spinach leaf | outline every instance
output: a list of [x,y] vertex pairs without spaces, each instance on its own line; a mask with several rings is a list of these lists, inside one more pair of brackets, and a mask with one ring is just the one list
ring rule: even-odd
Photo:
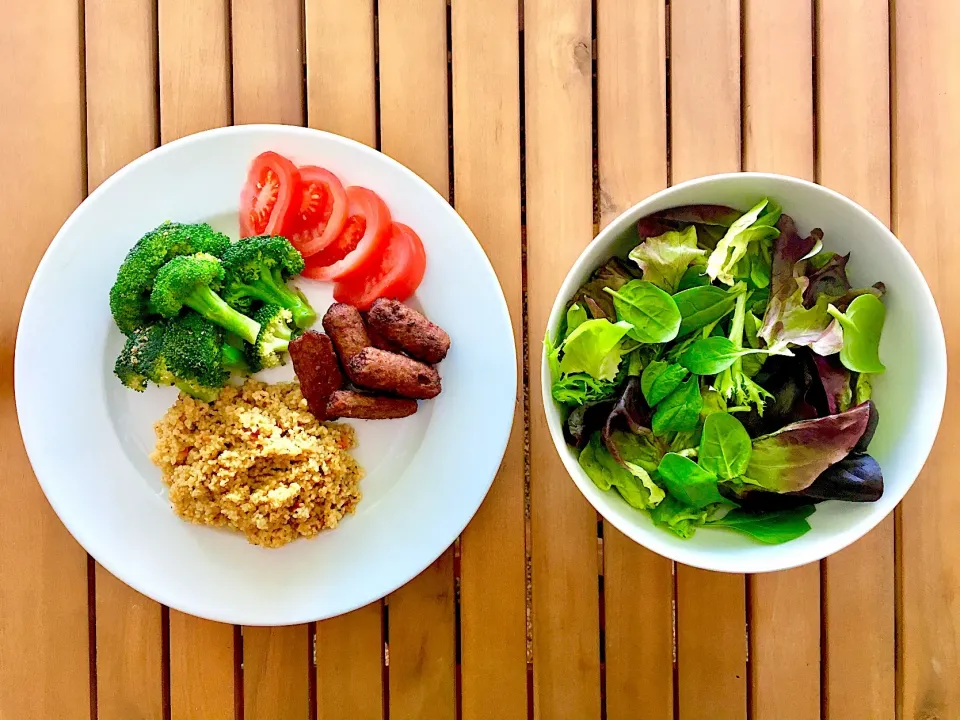
[[682,432],[691,431],[697,427],[703,402],[697,377],[690,377],[659,403],[651,421],[651,426],[654,434],[661,435],[671,431]]
[[683,337],[721,319],[731,312],[734,308],[738,294],[742,289],[737,292],[729,291],[710,285],[706,285],[678,292],[673,298],[682,317],[677,337]]
[[698,453],[698,462],[703,468],[724,479],[732,479],[741,475],[746,471],[752,451],[751,440],[746,430],[740,421],[731,414],[724,412],[715,412],[705,417]]
[[608,289],[607,292],[612,295],[618,319],[633,326],[627,333],[630,338],[642,343],[662,343],[675,339],[681,320],[680,313],[672,297],[652,283],[641,280],[635,280],[626,284],[617,291]]
[[669,293],[675,292],[680,281],[690,265],[698,259],[705,255],[705,251],[697,247],[697,235],[695,226],[690,226],[682,231],[668,231],[659,236],[646,238],[628,256],[639,265],[643,271],[643,279],[654,284]]
[[865,294],[859,296],[852,301],[844,314],[831,304],[826,311],[837,320],[842,328],[843,344],[840,354],[840,359],[844,366],[852,371],[860,373],[881,373],[886,370],[879,358],[879,344],[885,318],[885,305],[873,294]]
[[597,380],[612,381],[616,377],[623,352],[621,341],[632,327],[627,323],[612,323],[605,319],[596,319],[583,322],[570,333],[563,342],[562,349],[563,356],[559,364],[559,370],[566,375],[582,371]]
[[650,406],[654,406],[674,391],[687,375],[687,370],[676,364],[659,361],[653,361],[645,368],[641,377],[641,386],[644,397]]
[[807,520],[815,511],[814,506],[809,505],[796,508],[764,513],[752,513],[736,509],[728,513],[722,518],[708,522],[707,527],[723,527],[743,533],[765,544],[781,544],[797,538],[808,532],[812,528]]
[[667,529],[682,538],[688,539],[694,535],[697,528],[703,526],[706,521],[708,514],[708,510],[698,510],[686,505],[678,499],[667,493],[663,501],[656,506],[651,512],[651,517],[656,524]]
[[717,476],[702,467],[692,460],[677,453],[666,453],[660,462],[658,473],[670,494],[690,507],[700,509],[725,500],[718,490]]
[[679,292],[697,287],[710,286],[710,280],[706,273],[706,264],[695,263],[686,270],[678,283],[677,290]]
[[726,337],[718,336],[713,336],[695,341],[680,357],[678,362],[696,375],[715,375],[730,367],[739,358],[745,355],[764,352],[760,350],[738,348],[735,343]]

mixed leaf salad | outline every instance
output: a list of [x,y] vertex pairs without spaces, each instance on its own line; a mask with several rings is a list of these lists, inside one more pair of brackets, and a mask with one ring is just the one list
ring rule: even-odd
[[555,338],[548,331],[545,343],[554,399],[563,407],[565,439],[579,452],[579,464],[600,489],[618,492],[630,506],[649,513],[655,523],[686,539],[700,527],[729,528],[768,544],[784,543],[807,533],[815,504],[825,500],[874,502],[883,494],[881,467],[867,452],[879,417],[871,398],[871,375],[884,372],[878,349],[885,316],[882,282],[866,288],[852,288],[845,269],[851,257],[824,250],[819,228],[804,237],[775,200],[763,199],[745,213],[724,206],[692,205],[659,212],[638,222],[639,243],[626,258],[615,257],[596,270],[570,301]]

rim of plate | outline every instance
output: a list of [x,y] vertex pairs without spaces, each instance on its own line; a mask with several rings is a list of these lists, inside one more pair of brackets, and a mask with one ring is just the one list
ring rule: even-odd
[[[110,573],[138,592],[173,609],[202,618],[231,624],[255,626],[283,626],[323,620],[345,614],[383,598],[410,582],[439,558],[463,532],[481,506],[502,464],[514,423],[518,379],[516,343],[510,313],[499,280],[487,254],[466,222],[436,189],[412,170],[388,155],[352,139],[322,130],[281,124],[250,124],[214,128],[183,137],[157,147],[128,163],[104,181],[71,212],[46,249],[32,277],[18,320],[14,357],[14,395],[21,437],[35,477],[58,518],[81,547]],[[48,272],[51,259],[87,206],[138,168],[160,156],[190,145],[202,143],[213,137],[236,134],[280,134],[322,137],[331,142],[347,146],[360,153],[393,167],[440,202],[444,212],[463,228],[476,254],[475,262],[497,290],[494,296],[497,317],[509,330],[505,335],[511,354],[511,362],[507,363],[509,394],[504,389],[501,411],[505,417],[490,444],[499,450],[489,457],[489,471],[482,473],[484,481],[467,487],[458,512],[444,514],[438,519],[447,529],[443,546],[422,555],[419,561],[409,563],[410,571],[396,574],[378,590],[349,602],[343,602],[320,614],[309,612],[277,620],[228,611],[216,615],[205,612],[180,598],[172,597],[162,588],[144,588],[141,582],[131,582],[109,557],[102,557],[89,549],[94,542],[82,523],[64,509],[52,485],[37,472],[35,460],[39,455],[35,442],[23,433],[19,418],[32,413],[18,391],[23,373],[20,349],[24,328],[24,320],[37,302],[37,287]]]
[[[872,513],[851,527],[839,532],[807,551],[771,552],[770,556],[748,568],[739,567],[736,557],[718,558],[701,552],[695,548],[676,548],[657,537],[663,530],[654,527],[655,532],[629,523],[605,510],[586,490],[592,483],[567,449],[550,389],[550,373],[545,353],[541,350],[541,395],[546,411],[547,421],[553,443],[570,478],[590,504],[607,520],[636,543],[674,561],[700,569],[734,574],[771,572],[790,569],[821,560],[847,547],[868,533],[887,517],[904,498],[918,478],[937,438],[945,405],[948,371],[946,344],[941,317],[931,290],[916,262],[896,235],[882,222],[865,208],[843,194],[822,185],[788,175],[760,172],[731,172],[704,176],[681,182],[647,196],[618,215],[585,247],[566,274],[552,306],[546,328],[557,328],[568,298],[572,296],[575,282],[596,248],[614,242],[640,215],[641,210],[684,189],[746,178],[792,183],[815,189],[847,205],[889,241],[903,264],[903,269],[921,289],[926,307],[922,310],[933,314],[936,331],[937,355],[932,362],[942,369],[936,389],[936,417],[933,429],[914,458],[909,482],[885,499],[890,505],[889,511]],[[770,547],[789,548],[789,544]]]

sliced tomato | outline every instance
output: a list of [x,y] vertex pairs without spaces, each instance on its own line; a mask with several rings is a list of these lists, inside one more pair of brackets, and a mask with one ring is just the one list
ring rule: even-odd
[[337,238],[347,217],[348,202],[344,188],[338,178],[328,170],[315,166],[301,166],[299,170],[301,182],[299,203],[292,213],[284,234],[305,258],[320,251]]
[[367,311],[377,298],[388,298],[403,301],[410,297],[416,290],[423,278],[426,264],[426,256],[421,240],[411,228],[399,223],[392,223],[387,241],[379,252],[371,255],[357,271],[335,285],[334,296],[336,301],[354,306],[363,311]]
[[246,182],[241,192],[240,207],[240,237],[282,234],[295,207],[294,200],[299,200],[300,175],[296,166],[286,158],[274,152],[267,151],[256,157],[250,167]]
[[339,234],[330,244],[308,258],[303,275],[317,280],[330,281],[344,279],[349,276],[373,254],[387,238],[391,220],[390,212],[381,198],[373,191],[362,187],[352,186],[346,189],[348,207],[347,217]]

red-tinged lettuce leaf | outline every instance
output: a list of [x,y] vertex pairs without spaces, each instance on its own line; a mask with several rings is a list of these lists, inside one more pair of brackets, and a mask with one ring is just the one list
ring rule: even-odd
[[770,299],[758,334],[771,346],[780,340],[785,331],[785,324],[789,323],[796,333],[796,328],[802,325],[812,326],[821,313],[824,317],[820,331],[810,342],[815,341],[831,321],[826,312],[827,303],[823,303],[822,311],[806,311],[819,313],[816,318],[804,316],[803,293],[809,281],[802,275],[803,267],[796,267],[801,259],[811,251],[822,237],[822,231],[814,230],[808,238],[801,238],[791,217],[785,214],[780,217],[777,226],[781,233],[774,241],[771,271]]
[[749,483],[770,491],[782,493],[801,491],[810,486],[821,473],[850,453],[866,430],[870,415],[869,407],[865,404],[844,413],[793,423],[772,434],[755,439],[750,462],[745,475]]
[[570,305],[578,303],[586,309],[592,319],[607,319],[613,322],[617,320],[612,296],[607,292],[606,287],[616,291],[628,282],[637,278],[638,274],[619,258],[612,258],[593,273],[588,281],[579,288],[571,301]]
[[850,408],[853,399],[851,376],[850,372],[839,362],[839,358],[835,355],[824,357],[817,354],[812,355],[817,370],[818,376],[823,388],[826,400],[828,414],[835,414],[844,412]]
[[804,304],[808,307],[812,307],[820,295],[826,295],[831,298],[838,298],[844,296],[851,288],[846,272],[846,266],[850,258],[849,254],[842,256],[833,254],[825,264],[818,269],[810,267],[806,273],[809,283],[804,293]]
[[584,447],[593,433],[603,428],[615,402],[614,400],[601,400],[577,406],[569,414],[564,424],[564,435],[568,443],[579,449]]
[[856,453],[866,453],[874,436],[879,423],[879,414],[876,406],[872,401],[868,400],[863,403],[869,408],[869,418],[866,429],[854,449]]
[[881,498],[884,489],[882,471],[876,460],[867,454],[851,453],[847,457],[832,465],[819,475],[810,486],[800,492],[802,496],[819,501],[828,500],[837,500],[853,502],[875,502]]
[[639,376],[631,376],[626,382],[603,427],[602,436],[603,441],[611,455],[624,467],[629,463],[639,466],[650,472],[654,472],[667,448],[661,440],[655,436],[650,428],[652,412],[643,395]]
[[652,410],[643,396],[640,377],[630,376],[624,386],[605,422],[605,435],[617,429],[639,434],[645,431],[649,431],[652,414]]
[[852,301],[861,295],[868,294],[872,294],[879,299],[882,298],[886,291],[885,285],[880,281],[869,287],[852,289],[840,297],[833,301],[833,305],[843,312],[846,310]]
[[728,227],[744,213],[730,207],[719,205],[685,205],[661,211],[649,217],[685,224],[690,223]]

